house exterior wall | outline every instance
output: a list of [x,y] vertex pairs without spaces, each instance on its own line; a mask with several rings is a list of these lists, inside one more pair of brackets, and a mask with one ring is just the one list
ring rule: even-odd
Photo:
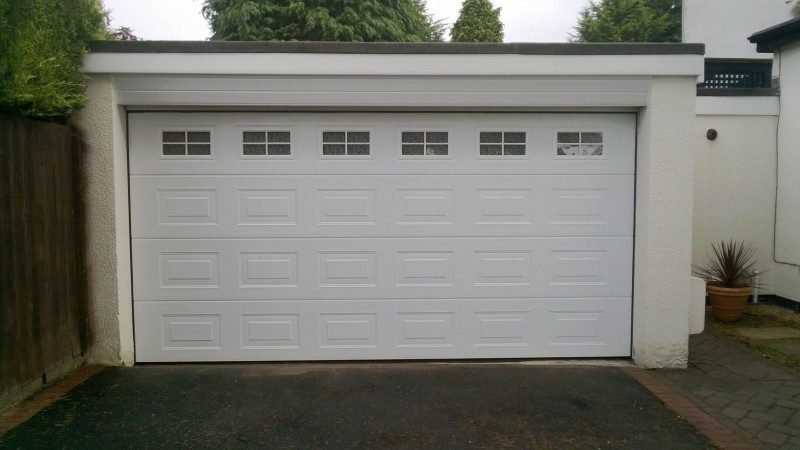
[[[687,360],[692,236],[695,94],[696,77],[701,71],[701,56],[691,55],[684,60],[683,72],[670,75],[651,75],[646,105],[640,109],[638,121],[637,197],[634,276],[633,351],[636,363],[645,367],[685,367]],[[125,129],[124,115],[114,77],[93,74],[88,90],[89,103],[77,119],[87,138],[89,149],[85,163],[86,180],[87,234],[90,290],[93,307],[91,321],[97,331],[89,360],[109,364],[133,364],[129,230]],[[544,108],[560,97],[557,92],[540,98],[532,108]],[[429,99],[419,107],[434,106]],[[191,106],[195,109],[204,107],[200,103]],[[601,105],[593,105],[595,110],[603,110]]]
[[683,42],[706,43],[706,57],[713,58],[770,58],[770,54],[760,54],[756,52],[756,45],[748,42],[747,37],[756,32],[797,16],[800,12],[793,10],[785,0],[683,0]]
[[[711,243],[732,238],[744,240],[755,246],[759,269],[771,269],[773,253],[773,220],[775,209],[775,170],[777,111],[763,111],[764,115],[739,115],[756,109],[751,101],[752,97],[710,97],[718,104],[714,109],[699,105],[697,110],[706,109],[709,114],[698,113],[694,137],[696,164],[695,168],[693,264],[706,264],[711,248]],[[766,270],[760,281],[766,285],[762,292],[774,293],[775,270]],[[719,137],[713,141],[706,138],[708,129],[716,129]],[[698,103],[704,102],[705,98],[699,98]]]
[[782,61],[781,72],[781,104],[780,121],[778,129],[778,179],[776,215],[775,290],[778,295],[800,302],[800,230],[800,176],[800,129],[798,125],[800,121],[800,42],[781,48],[780,55]]

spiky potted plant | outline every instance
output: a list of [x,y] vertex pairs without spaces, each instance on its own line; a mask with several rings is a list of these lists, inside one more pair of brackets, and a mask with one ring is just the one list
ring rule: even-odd
[[709,297],[714,316],[720,321],[731,322],[738,320],[743,314],[748,298],[752,294],[754,285],[752,279],[756,262],[754,258],[754,248],[743,241],[735,241],[731,239],[727,242],[721,240],[719,244],[712,243],[713,254],[709,258],[707,265],[694,267],[693,273],[707,282],[706,291]]

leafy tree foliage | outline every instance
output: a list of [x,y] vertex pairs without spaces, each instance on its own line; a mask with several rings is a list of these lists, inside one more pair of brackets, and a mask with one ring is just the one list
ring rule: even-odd
[[494,8],[490,0],[465,0],[462,4],[461,10],[458,18],[454,24],[451,31],[451,42],[503,42],[504,35],[503,28],[503,24],[500,19],[500,14],[501,8]]
[[76,110],[83,104],[84,76],[78,71],[78,65],[85,50],[85,41],[92,39],[104,39],[109,37],[104,28],[106,14],[103,10],[99,0],[0,0],[0,112],[31,117],[43,117],[64,116]]
[[441,40],[443,25],[435,20],[427,13],[424,0],[204,0],[203,13],[211,25],[214,40],[346,41],[357,42],[413,42]]
[[591,0],[588,6],[582,10],[575,32],[571,37],[572,42],[681,42],[681,0]]

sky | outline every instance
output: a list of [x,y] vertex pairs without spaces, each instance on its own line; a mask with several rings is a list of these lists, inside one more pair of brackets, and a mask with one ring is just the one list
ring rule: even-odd
[[[132,28],[135,35],[142,39],[155,40],[202,40],[210,38],[210,31],[208,25],[200,12],[203,0],[103,0],[106,8],[111,10],[112,27],[127,26]],[[505,25],[505,42],[565,42],[577,20],[580,9],[585,6],[588,0],[493,0],[494,5],[502,8],[501,19]],[[456,20],[462,0],[427,0],[429,11],[438,19],[444,19],[446,23],[451,24]]]

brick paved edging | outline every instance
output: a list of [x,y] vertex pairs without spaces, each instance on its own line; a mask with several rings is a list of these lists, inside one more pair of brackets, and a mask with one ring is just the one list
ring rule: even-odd
[[692,425],[718,447],[724,449],[754,449],[759,447],[742,439],[710,415],[702,410],[690,400],[679,393],[675,386],[668,382],[660,380],[654,377],[645,370],[637,367],[623,367],[622,370],[635,379],[664,403],[670,409]]
[[13,406],[0,413],[0,437],[10,430],[16,427],[37,413],[57,400],[75,387],[88,379],[105,368],[104,366],[96,366],[84,365],[79,368],[64,378],[57,381],[47,386],[26,400],[15,406]]

